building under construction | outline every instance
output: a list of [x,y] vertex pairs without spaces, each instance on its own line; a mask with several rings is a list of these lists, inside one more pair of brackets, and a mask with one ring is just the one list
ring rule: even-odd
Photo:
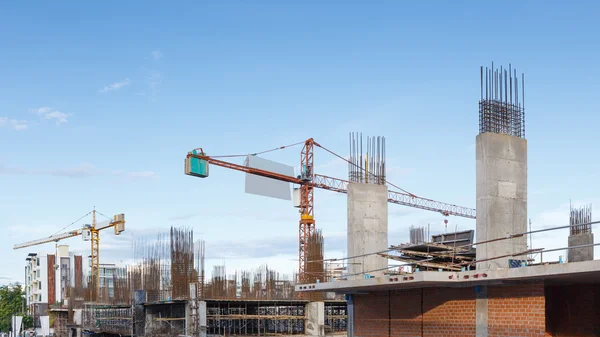
[[[347,294],[348,336],[540,336],[600,336],[600,262],[593,257],[595,244],[591,228],[600,223],[592,219],[591,207],[571,208],[570,222],[547,228],[527,229],[527,142],[525,138],[524,75],[519,76],[513,67],[492,68],[481,68],[481,88],[479,105],[479,132],[476,137],[476,218],[475,232],[467,231],[445,234],[424,242],[424,229],[413,229],[410,243],[390,246],[382,240],[364,239],[365,233],[373,233],[376,237],[387,238],[387,209],[387,202],[393,199],[386,186],[375,186],[356,180],[348,185],[348,233],[349,257],[357,263],[352,274],[334,281],[302,284],[295,286],[298,292],[329,291]],[[547,233],[555,235],[560,230],[569,229],[568,245],[557,248],[533,248],[527,240],[532,234]],[[568,260],[548,260],[547,254],[553,252],[567,252]],[[389,272],[388,260],[402,262]]]
[[[125,273],[114,273],[112,297],[106,294],[91,302],[91,294],[86,283],[69,289],[71,296],[66,308],[58,308],[51,312],[55,334],[59,337],[83,333],[129,336],[224,335],[271,335],[304,334],[311,329],[332,334],[345,332],[346,322],[346,303],[340,295],[322,301],[327,295],[318,292],[307,298],[299,299],[294,287],[296,277],[288,278],[265,266],[260,267],[253,271],[235,271],[228,274],[225,266],[214,266],[209,280],[205,275],[205,246],[203,240],[194,241],[193,231],[189,229],[171,228],[168,234],[159,234],[155,240],[137,240],[134,249],[134,263],[126,267]],[[327,276],[323,267],[323,238],[318,230],[310,238],[308,250],[311,261],[307,266],[313,280],[321,279]],[[315,306],[315,301],[321,304]]]
[[[300,176],[255,167],[256,155],[248,155],[244,166],[207,156],[201,148],[187,154],[185,171],[188,175],[206,178],[210,164],[298,186],[299,230],[299,274],[289,280],[264,266],[256,270],[227,273],[225,266],[215,266],[209,279],[204,272],[204,243],[194,240],[191,230],[173,228],[155,241],[135,243],[135,261],[118,283],[122,289],[113,298],[86,303],[84,288],[82,300],[74,301],[66,322],[87,333],[139,336],[188,335],[282,335],[293,334],[319,336],[343,332],[350,336],[597,336],[600,330],[599,261],[593,260],[593,225],[591,207],[571,208],[569,225],[532,230],[527,228],[527,142],[525,138],[524,75],[518,76],[513,67],[496,69],[481,68],[481,85],[476,142],[476,210],[423,198],[402,190],[386,180],[385,139],[381,137],[363,139],[362,135],[350,134],[349,181],[319,175],[314,172],[313,148],[318,147],[341,158],[312,139],[294,145],[302,144]],[[313,192],[317,188],[347,194],[347,268],[343,274],[332,277],[324,266],[323,239],[316,227]],[[475,230],[430,235],[422,228],[412,228],[409,243],[388,245],[388,207],[390,203],[476,220]],[[569,228],[570,234],[567,247],[547,249],[529,246],[526,239],[532,234]],[[567,261],[544,261],[544,254],[558,250],[568,252]],[[329,299],[328,292],[346,297]],[[287,148],[283,146],[262,153]]]

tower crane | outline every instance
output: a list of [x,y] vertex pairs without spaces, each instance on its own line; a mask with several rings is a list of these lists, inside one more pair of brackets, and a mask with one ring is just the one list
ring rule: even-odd
[[[93,286],[89,290],[98,297],[100,285],[99,262],[100,249],[99,251],[100,235],[100,231],[111,228],[115,229],[113,234],[118,235],[125,230],[125,221],[124,214],[118,214],[113,216],[108,222],[96,223],[96,215],[97,211],[95,209],[91,211],[92,217],[92,224],[85,225],[81,228],[53,235],[47,237],[13,245],[14,250],[43,244],[51,242],[57,242],[69,238],[77,236],[81,236],[83,240],[91,242],[91,278]],[[96,298],[92,295],[92,301]]]
[[[293,146],[303,144],[300,156],[300,175],[296,177],[289,176],[269,171],[233,163],[219,159],[227,157],[241,157],[246,155],[208,156],[201,147],[188,153],[185,160],[185,174],[202,178],[208,177],[209,165],[213,165],[260,176],[299,185],[300,189],[299,251],[299,277],[301,283],[305,276],[305,266],[308,259],[306,241],[315,232],[314,205],[313,192],[315,188],[333,191],[346,194],[349,181],[337,178],[322,175],[314,173],[314,146],[318,147],[343,160],[350,162],[319,144],[311,138],[303,142],[277,148],[254,154],[255,155],[282,149]],[[440,213],[445,216],[451,215],[468,218],[475,219],[476,213],[475,209],[455,205],[424,198],[408,193],[388,190],[388,202],[391,203]]]

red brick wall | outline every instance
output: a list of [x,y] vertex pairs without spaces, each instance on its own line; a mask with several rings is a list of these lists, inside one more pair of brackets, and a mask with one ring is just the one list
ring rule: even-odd
[[389,296],[390,298],[389,292],[379,292],[366,295],[354,295],[354,332],[355,336],[366,337],[370,337],[389,336],[389,329],[390,325],[389,314],[390,307]]
[[600,294],[598,294],[600,287],[596,284],[579,284],[575,285],[546,286],[545,292],[546,302],[546,313],[547,327],[551,336],[600,336]]
[[[405,336],[410,337],[461,336],[476,336],[476,295],[474,286],[468,288],[433,288],[380,292],[354,296],[354,330],[357,337]],[[546,331],[544,287],[543,283],[527,283],[502,286],[488,286],[488,332],[490,337],[499,336],[523,337],[550,336]]]
[[432,288],[424,289],[424,299],[423,303],[424,319],[424,323],[423,336],[475,336],[476,332],[476,293],[474,288],[469,288]]
[[474,288],[440,288],[438,289],[419,289],[373,293],[354,297],[355,320],[354,325],[355,336],[362,337],[401,336],[411,337],[434,336],[475,336],[475,293]]
[[414,289],[412,290],[394,291],[390,292],[391,298],[391,336],[397,336],[418,337],[422,336],[422,330],[423,322],[421,301],[422,299],[422,289]]
[[55,261],[55,255],[49,255],[51,254],[47,255],[47,284],[48,290],[47,288],[48,296],[48,303],[49,305],[53,305],[56,301],[55,286],[55,271],[54,267]]
[[544,286],[543,282],[534,282],[513,285],[501,286],[488,286],[488,329],[489,337],[503,337],[507,336],[516,337],[528,337],[547,336],[545,324],[545,307]]

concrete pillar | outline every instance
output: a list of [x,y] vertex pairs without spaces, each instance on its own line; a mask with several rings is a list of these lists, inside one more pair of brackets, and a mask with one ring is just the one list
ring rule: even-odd
[[[348,183],[348,231],[347,236],[348,256],[356,256],[381,251],[388,249],[388,191],[387,186],[383,185],[352,183]],[[348,274],[365,273],[376,276],[383,275],[383,269],[387,267],[388,263],[387,259],[379,256],[372,254],[364,257],[348,259]],[[364,278],[364,274],[351,276],[348,279],[353,279]]]
[[192,334],[192,330],[195,334],[194,317],[195,313],[196,315],[196,308],[195,310],[196,300],[194,299],[187,301],[184,306],[184,312],[185,310],[184,317],[185,318],[184,325],[184,335],[188,336]]
[[199,307],[200,329],[200,337],[206,337],[207,335],[207,306],[206,301],[199,301]]
[[[143,331],[145,332],[146,331],[151,332],[153,329],[155,314],[152,313],[148,311],[146,311],[144,325]],[[139,329],[136,329],[136,331],[136,337],[138,332],[137,331],[139,331]]]
[[[571,249],[568,250],[568,262],[576,262],[594,260],[594,246],[589,246],[587,247],[583,247]],[[568,238],[568,246],[573,247],[582,245],[593,244],[594,240],[593,233],[582,233],[584,234],[570,235]]]
[[488,337],[488,305],[487,286],[475,286],[476,296],[476,337]]
[[348,294],[347,296],[346,294],[347,304],[347,337],[354,337],[354,311],[353,296],[352,294]]
[[[486,132],[476,136],[476,207],[477,211],[476,226],[476,242],[506,237],[512,234],[523,233],[527,231],[527,143],[526,139],[509,135]],[[477,245],[476,260],[483,260],[495,257],[522,252],[527,249],[527,238],[523,237],[509,239],[485,244]],[[494,270],[500,268],[508,268],[508,257],[478,263],[476,268]],[[516,256],[511,259],[523,259],[527,256]]]
[[311,302],[305,305],[305,314],[306,318],[305,325],[305,335],[310,336],[325,336],[324,325],[325,327],[325,317],[324,302]]

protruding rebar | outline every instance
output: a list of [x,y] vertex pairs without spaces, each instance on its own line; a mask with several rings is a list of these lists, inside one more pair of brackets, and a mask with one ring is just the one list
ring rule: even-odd
[[385,137],[378,136],[376,137],[367,137],[365,145],[363,150],[363,138],[362,133],[350,133],[349,139],[350,141],[349,147],[350,151],[349,166],[349,181],[359,183],[386,184],[385,163]]
[[506,134],[523,138],[525,137],[524,106],[524,73],[521,77],[521,90],[519,90],[519,81],[516,69],[512,69],[512,64],[509,64],[508,72],[502,65],[499,70],[494,68],[493,62],[491,69],[485,68],[485,97],[483,94],[483,66],[480,67],[480,92],[481,98],[479,104],[479,123],[480,133],[490,132]]

